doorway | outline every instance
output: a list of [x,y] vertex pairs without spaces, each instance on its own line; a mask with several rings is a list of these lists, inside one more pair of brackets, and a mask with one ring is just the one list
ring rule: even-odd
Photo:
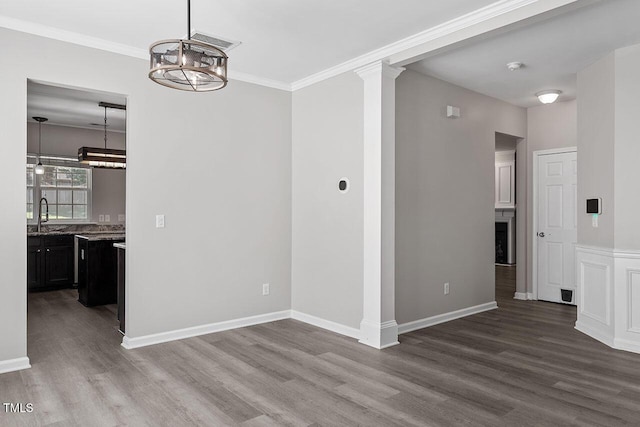
[[122,338],[118,313],[117,265],[118,251],[114,243],[124,243],[126,231],[126,96],[117,94],[58,86],[28,80],[27,89],[26,145],[27,203],[26,207],[27,225],[27,336],[28,354],[32,363],[44,362],[49,352],[65,343],[55,357],[62,357],[75,346],[100,345],[114,342],[116,349]]
[[494,228],[495,242],[495,288],[496,301],[501,301],[512,299],[516,289],[515,283],[516,277],[516,228],[517,206],[517,179],[516,175],[517,147],[520,138],[496,131],[495,136],[495,224]]
[[533,200],[534,227],[533,234],[533,250],[534,258],[533,273],[534,293],[537,299],[551,302],[576,305],[576,271],[575,248],[577,241],[577,151],[575,147],[565,149],[538,151],[534,153],[533,178],[534,189]]

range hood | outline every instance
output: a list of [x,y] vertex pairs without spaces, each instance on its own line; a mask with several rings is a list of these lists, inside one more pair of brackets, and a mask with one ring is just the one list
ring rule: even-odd
[[104,148],[92,147],[80,147],[78,150],[78,162],[94,167],[105,168],[126,168],[126,150],[115,149],[107,148],[107,109],[110,108],[122,110],[127,110],[125,105],[101,102],[97,105],[105,109],[104,118]]

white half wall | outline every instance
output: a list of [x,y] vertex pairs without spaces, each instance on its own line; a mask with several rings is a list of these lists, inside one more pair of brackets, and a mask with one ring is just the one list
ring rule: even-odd
[[602,198],[602,213],[598,220],[598,227],[592,226],[590,215],[579,211],[577,256],[578,264],[578,318],[576,328],[612,347],[640,353],[640,255],[640,222],[637,183],[640,179],[638,136],[640,132],[640,84],[634,71],[640,64],[640,44],[616,50],[578,73],[579,139],[578,144],[578,201],[583,207],[585,198]]
[[615,251],[610,249],[584,246],[577,246],[578,290],[578,314],[576,329],[614,348],[640,353],[640,251],[628,252]]

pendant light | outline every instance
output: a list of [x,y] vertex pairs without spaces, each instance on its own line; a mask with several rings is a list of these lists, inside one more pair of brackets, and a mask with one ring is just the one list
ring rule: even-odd
[[157,83],[171,88],[196,92],[212,91],[224,88],[227,84],[227,56],[222,50],[211,44],[198,40],[191,40],[190,0],[187,0],[187,40],[173,39],[158,41],[150,46],[150,65],[149,78]]
[[38,156],[37,158],[38,162],[35,168],[35,174],[38,175],[43,175],[44,173],[44,167],[41,162],[41,127],[42,123],[48,121],[48,119],[43,117],[33,117],[33,120],[37,121],[39,125],[39,143]]
[[104,148],[90,147],[80,147],[78,151],[78,158],[79,162],[95,167],[106,168],[126,168],[126,150],[114,149],[107,148],[107,109],[110,108],[126,110],[126,106],[125,105],[101,102],[97,105],[104,108]]

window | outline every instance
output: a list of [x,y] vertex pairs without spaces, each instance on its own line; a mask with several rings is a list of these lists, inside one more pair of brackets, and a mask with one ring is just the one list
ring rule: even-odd
[[38,201],[43,197],[47,199],[49,208],[49,220],[63,222],[86,222],[90,221],[91,201],[91,169],[79,167],[77,162],[57,158],[53,164],[45,165],[44,175],[36,176],[34,170],[35,164],[27,163],[27,220],[37,221],[38,213]]

